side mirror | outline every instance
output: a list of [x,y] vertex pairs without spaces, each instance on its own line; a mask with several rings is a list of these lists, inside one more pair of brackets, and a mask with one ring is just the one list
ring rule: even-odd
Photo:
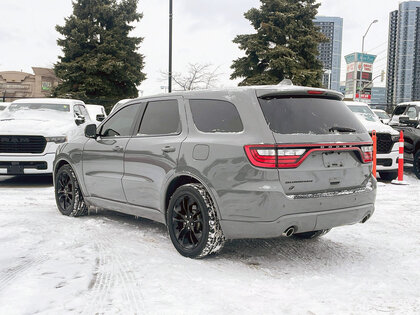
[[420,123],[419,122],[417,119],[413,119],[407,116],[400,116],[399,119],[399,123],[408,125],[416,127],[414,126],[416,126]]
[[96,120],[100,122],[101,122],[105,119],[105,115],[103,114],[100,114],[96,115]]
[[84,116],[80,116],[78,115],[75,119],[75,123],[78,125],[80,125],[84,123],[85,123],[85,118]]
[[90,124],[85,127],[85,136],[88,138],[96,139],[97,137],[97,131],[96,133],[97,128],[96,124]]

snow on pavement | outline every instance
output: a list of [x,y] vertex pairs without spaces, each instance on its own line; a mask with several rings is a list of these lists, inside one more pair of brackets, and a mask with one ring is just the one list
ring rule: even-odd
[[199,314],[249,314],[258,312],[266,314],[420,314],[420,181],[411,174],[405,174],[410,186],[399,186],[386,183],[379,183],[375,215],[366,223],[337,228],[318,240],[303,241],[283,238],[264,240],[244,240],[228,242],[221,255],[200,260],[187,259],[179,255],[173,247],[164,226],[158,223],[105,211],[84,218],[69,218],[60,214],[56,208],[51,180],[44,177],[0,177],[0,314]]

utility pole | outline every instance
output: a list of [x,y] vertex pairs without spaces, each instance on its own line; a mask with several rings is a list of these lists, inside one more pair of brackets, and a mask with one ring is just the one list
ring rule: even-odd
[[377,18],[373,21],[372,21],[363,37],[362,38],[362,52],[361,65],[359,83],[359,102],[361,101],[362,83],[362,77],[364,65],[364,42],[365,38],[368,33],[370,29],[373,24],[378,22]]
[[168,76],[169,74],[168,83],[168,92],[171,93],[172,91],[172,32],[173,12],[173,0],[169,0],[169,67]]

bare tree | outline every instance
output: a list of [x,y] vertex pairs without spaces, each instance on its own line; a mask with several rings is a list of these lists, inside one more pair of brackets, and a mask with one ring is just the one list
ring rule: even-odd
[[[180,73],[173,73],[172,78],[175,84],[179,86],[181,90],[197,90],[213,88],[216,84],[221,73],[219,73],[219,67],[215,67],[211,64],[190,63],[187,70],[186,74]],[[165,76],[165,80],[166,80],[168,73],[164,73],[161,75]]]

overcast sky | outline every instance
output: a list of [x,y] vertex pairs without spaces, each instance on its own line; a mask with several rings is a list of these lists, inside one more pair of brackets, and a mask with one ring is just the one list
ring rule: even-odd
[[[253,7],[259,7],[261,1],[255,0],[174,0],[174,72],[183,72],[189,63],[210,63],[221,68],[220,86],[231,86],[237,83],[229,80],[231,61],[243,54],[232,41],[236,35],[254,32],[248,21],[243,17],[243,13]],[[59,35],[55,30],[55,24],[64,25],[64,18],[72,14],[72,0],[0,0],[0,71],[14,70],[32,73],[31,66],[52,67],[61,51],[55,42]],[[361,38],[372,20],[378,19],[380,23],[374,24],[365,41],[366,51],[378,55],[374,70],[374,75],[386,69],[386,58],[389,12],[398,9],[399,0],[320,0],[321,4],[318,15],[337,16],[344,18],[343,43],[343,56],[347,54],[361,49]],[[133,35],[145,38],[140,50],[145,57],[146,66],[144,70],[148,78],[139,88],[146,95],[162,92],[161,87],[168,84],[161,79],[161,72],[167,71],[168,63],[168,0],[139,0],[138,10],[144,14],[144,18],[137,24]],[[345,65],[344,58],[342,64],[342,80],[344,80]],[[385,85],[377,81],[376,86]]]

